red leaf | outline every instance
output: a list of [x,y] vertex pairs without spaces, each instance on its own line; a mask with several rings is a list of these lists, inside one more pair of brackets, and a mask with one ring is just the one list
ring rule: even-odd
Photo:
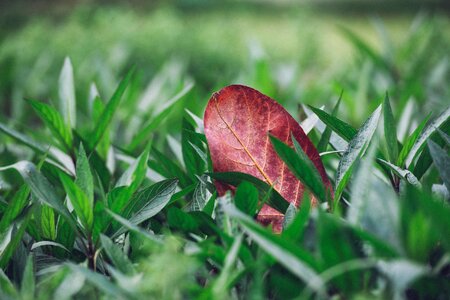
[[[238,85],[231,85],[213,94],[207,105],[204,117],[204,128],[210,151],[214,172],[229,172],[236,171],[250,174],[272,185],[287,201],[292,202],[298,207],[303,195],[304,188],[300,181],[292,174],[282,160],[278,157],[269,140],[269,133],[292,147],[291,133],[299,143],[304,151],[313,162],[321,175],[325,186],[332,189],[317,151],[298,123],[282,106],[272,99],[249,87]],[[258,215],[258,220],[265,225],[273,224],[273,230],[280,233],[283,219],[283,214],[265,204]],[[215,184],[220,195],[231,187],[216,181]],[[318,202],[313,198],[313,203]]]

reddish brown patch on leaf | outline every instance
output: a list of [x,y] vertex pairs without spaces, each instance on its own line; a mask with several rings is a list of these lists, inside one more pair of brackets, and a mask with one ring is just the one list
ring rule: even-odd
[[[230,172],[235,171],[250,174],[270,184],[287,200],[294,203],[298,207],[303,196],[304,188],[300,181],[292,174],[282,160],[278,157],[269,140],[269,133],[292,147],[291,132],[304,151],[312,161],[321,175],[326,187],[331,189],[331,185],[327,177],[318,152],[298,123],[282,106],[272,99],[249,87],[238,85],[231,85],[213,94],[207,105],[204,117],[205,134],[208,141],[214,172]],[[265,225],[272,224],[274,231],[281,232],[283,214],[265,204],[258,215],[258,220]],[[231,187],[216,181],[215,184],[220,195]]]

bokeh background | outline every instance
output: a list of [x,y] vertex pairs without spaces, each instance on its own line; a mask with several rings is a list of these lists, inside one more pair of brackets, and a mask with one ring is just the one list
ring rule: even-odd
[[[87,115],[89,94],[93,82],[105,100],[109,98],[120,79],[133,65],[137,65],[137,74],[133,83],[135,94],[127,98],[140,104],[143,119],[151,108],[142,104],[152,102],[153,108],[162,105],[191,80],[195,87],[169,117],[176,122],[185,107],[201,117],[207,99],[212,92],[231,83],[243,83],[256,88],[278,100],[296,115],[299,103],[331,107],[342,91],[345,106],[340,116],[356,126],[376,107],[386,92],[390,92],[396,116],[401,118],[409,100],[414,99],[411,117],[425,111],[441,111],[449,98],[450,6],[448,1],[371,1],[367,0],[331,1],[208,1],[200,0],[148,1],[106,1],[2,0],[0,10],[0,120],[19,128],[33,125],[33,119],[24,98],[30,98],[56,103],[58,98],[58,79],[65,57],[69,57],[74,67],[75,87],[78,109]],[[133,113],[126,106],[120,109],[122,117]]]

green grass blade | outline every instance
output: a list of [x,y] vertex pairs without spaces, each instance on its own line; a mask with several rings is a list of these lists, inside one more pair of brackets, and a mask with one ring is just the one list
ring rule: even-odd
[[[271,142],[275,150],[280,157],[286,164],[293,174],[322,202],[327,202],[326,190],[320,175],[312,162],[303,151],[300,146],[296,147],[297,152],[281,141],[271,135],[270,138]],[[298,143],[293,137],[292,139],[294,144]]]
[[238,209],[248,215],[253,217],[256,214],[258,205],[258,191],[256,187],[248,182],[244,181],[240,184],[239,184],[236,190],[234,201],[235,204]]
[[293,274],[314,290],[321,293],[324,286],[320,277],[315,271],[316,267],[315,259],[312,255],[296,245],[270,232],[258,224],[248,216],[231,206],[225,208],[226,213],[239,222],[249,237],[257,243],[265,252],[269,253],[272,257]]
[[55,215],[54,211],[50,206],[46,205],[42,205],[40,208],[40,212],[39,216],[40,222],[40,227],[42,234],[43,238],[51,240],[55,240],[56,238],[56,230]]
[[324,123],[340,136],[344,139],[344,140],[349,141],[354,138],[357,132],[357,130],[353,128],[353,127],[341,120],[331,115],[320,109],[310,106],[308,107],[318,116],[320,120]]
[[236,186],[245,181],[249,182],[257,188],[259,193],[260,199],[267,199],[267,204],[273,208],[284,214],[289,206],[289,202],[283,198],[280,194],[265,182],[251,175],[245,173],[235,172],[221,172],[219,173],[207,173],[207,175],[217,180],[231,185]]
[[70,127],[64,123],[64,121],[58,111],[52,107],[44,103],[38,101],[32,100],[28,100],[28,101],[32,107],[45,124],[50,130],[57,139],[62,147],[69,153],[72,151],[72,145],[73,139]]
[[106,253],[113,263],[116,268],[121,272],[125,274],[134,274],[134,268],[131,262],[121,249],[113,243],[111,239],[101,233],[100,237],[101,243]]
[[61,172],[59,176],[61,181],[78,217],[79,217],[87,233],[91,232],[93,224],[93,203],[89,199],[82,189],[75,184],[69,176]]
[[[321,137],[317,146],[317,149],[319,153],[325,152],[329,143],[332,132],[332,129],[328,126],[327,126]],[[342,98],[343,94],[343,90],[342,90],[338,100],[332,111],[331,116],[335,117],[338,111]]]
[[389,162],[379,158],[377,158],[377,162],[379,162],[393,171],[396,175],[405,180],[410,184],[415,185],[413,186],[421,187],[421,184],[415,175],[410,171],[406,169],[403,169]]
[[417,140],[419,136],[425,127],[428,121],[432,114],[428,114],[428,115],[417,127],[406,140],[404,143],[402,148],[399,154],[396,165],[401,167],[404,166],[406,158]]
[[34,164],[28,161],[20,161],[15,164],[3,167],[0,167],[0,171],[10,169],[14,169],[18,171],[21,175],[24,180],[30,187],[33,194],[41,201],[53,208],[59,213],[65,217],[72,225],[76,225],[75,224],[68,210],[64,205],[62,201],[56,194],[54,188],[48,180],[39,172]]
[[416,141],[409,152],[405,160],[406,167],[409,167],[415,158],[425,145],[427,139],[442,125],[449,120],[450,116],[450,107],[449,107],[443,112],[425,128]]
[[59,87],[58,91],[59,93],[60,107],[60,111],[62,116],[65,121],[66,125],[74,129],[76,125],[76,104],[74,84],[73,68],[70,60],[67,56],[64,61],[64,64],[60,74],[59,81]]
[[34,268],[33,255],[29,254],[27,259],[24,272],[23,275],[21,285],[21,291],[20,291],[22,299],[30,299],[30,300],[35,298],[35,275]]
[[50,148],[41,144],[37,142],[31,138],[11,128],[0,122],[0,130],[9,136],[37,152],[41,154],[49,153],[52,161],[60,165],[68,171],[72,173],[75,169],[72,161],[70,157],[66,154],[60,151],[56,151],[56,149]]
[[[0,233],[0,269],[4,270],[8,264],[10,260],[17,248],[25,232],[31,218],[32,213],[34,209],[29,209],[21,220],[14,222],[10,227],[10,232],[5,233]],[[9,241],[5,241],[5,236],[9,234]]]
[[338,168],[336,174],[336,178],[335,182],[336,186],[335,199],[335,208],[339,201],[343,191],[351,176],[352,171],[354,163],[365,151],[374,134],[377,127],[379,118],[381,113],[381,106],[379,106],[369,118],[365,122],[358,131],[354,138],[350,141],[348,147],[344,153],[339,163]]
[[180,92],[176,94],[173,98],[167,101],[163,108],[158,111],[152,116],[152,120],[143,128],[139,132],[132,140],[128,148],[129,150],[133,151],[138,146],[148,139],[153,130],[157,128],[161,123],[170,113],[173,109],[173,107],[177,104],[179,100],[183,99],[184,97],[194,86],[192,82],[190,82],[184,86]]
[[93,206],[94,198],[94,187],[93,178],[90,167],[88,159],[84,148],[81,142],[80,145],[76,161],[76,176],[75,183],[84,193],[88,197],[91,207]]
[[383,105],[384,130],[384,135],[386,140],[388,151],[388,155],[390,162],[396,162],[398,157],[398,150],[397,129],[396,124],[391,107],[388,94],[386,93],[385,99]]
[[134,68],[132,68],[125,76],[118,86],[108,103],[106,105],[96,125],[94,130],[88,139],[89,143],[89,150],[92,152],[100,141],[103,135],[107,130],[112,120],[113,116],[119,105],[122,97],[134,73]]
[[20,214],[29,202],[30,189],[28,185],[24,184],[14,195],[14,197],[10,200],[6,209],[2,216],[0,223],[0,233],[7,229],[17,216],[21,215]]

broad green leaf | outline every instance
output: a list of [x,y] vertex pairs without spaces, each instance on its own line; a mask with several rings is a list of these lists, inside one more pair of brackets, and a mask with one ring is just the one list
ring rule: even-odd
[[196,231],[199,226],[199,225],[195,218],[189,214],[183,211],[176,207],[173,206],[168,209],[167,216],[168,223],[171,228],[173,228],[181,230],[187,232],[187,233]]
[[29,186],[24,184],[17,191],[14,196],[9,202],[7,207],[1,218],[0,223],[0,233],[7,229],[12,223],[20,214],[29,202],[29,198],[30,190]]
[[293,174],[322,202],[327,202],[326,190],[320,175],[312,162],[298,144],[294,137],[292,137],[293,144],[297,144],[296,151],[276,138],[270,135],[271,142],[275,150],[280,157],[286,164]]
[[431,140],[427,140],[429,150],[432,157],[435,165],[448,191],[450,191],[450,158],[446,151],[440,147],[434,142]]
[[388,154],[390,162],[396,162],[398,157],[398,150],[397,129],[396,124],[391,107],[388,94],[387,93],[383,105],[384,132],[384,134],[386,141],[388,150]]
[[71,131],[69,125],[65,124],[64,121],[56,109],[44,103],[38,101],[32,100],[28,100],[28,101],[38,115],[44,122],[47,128],[49,128],[53,135],[58,140],[61,145],[69,154],[72,149],[72,144],[73,140]]
[[76,104],[73,73],[73,68],[70,60],[67,56],[64,61],[64,64],[60,74],[59,81],[59,87],[58,91],[59,93],[60,107],[60,111],[65,121],[66,125],[70,126],[71,128],[75,128],[76,124]]
[[147,163],[149,155],[150,143],[147,147],[139,157],[133,161],[127,169],[117,181],[114,190],[113,188],[114,193],[109,192],[108,199],[109,207],[113,212],[118,213],[122,212],[124,208],[130,200],[130,198],[134,193],[138,189],[145,178],[147,169]]
[[35,279],[33,257],[31,254],[29,254],[27,260],[24,271],[21,284],[21,298],[25,300],[31,300],[35,299]]
[[348,147],[344,153],[339,163],[336,175],[335,186],[336,184],[335,200],[334,202],[336,206],[341,196],[343,191],[351,176],[353,166],[355,162],[358,158],[362,156],[368,146],[377,127],[378,122],[381,112],[381,107],[379,106],[375,111],[366,121],[361,127],[358,131],[354,138],[350,141]]
[[100,239],[103,247],[106,253],[113,263],[116,268],[120,271],[125,274],[134,274],[134,268],[131,262],[124,252],[105,235],[101,234]]
[[425,145],[426,140],[434,133],[435,133],[437,129],[447,121],[449,120],[450,114],[450,107],[443,112],[434,120],[426,127],[417,139],[406,157],[405,162],[406,166],[409,167],[417,155],[422,150]]
[[41,228],[42,236],[47,239],[54,240],[56,239],[56,232],[55,215],[53,209],[47,205],[42,205],[40,211],[40,224]]
[[113,116],[119,105],[122,97],[129,83],[134,72],[134,68],[132,68],[126,75],[120,83],[109,101],[106,105],[96,125],[94,130],[88,139],[89,143],[89,150],[92,152],[100,141],[103,135],[107,130],[112,120]]
[[31,192],[41,201],[48,205],[54,209],[59,213],[65,217],[74,229],[75,224],[68,210],[65,206],[62,201],[56,194],[54,188],[48,180],[37,170],[35,165],[28,161],[20,161],[15,164],[3,167],[0,167],[0,171],[11,169],[16,169],[20,173],[24,180],[29,186],[31,188]]
[[187,173],[192,179],[196,174],[198,175],[202,174],[205,170],[206,161],[206,157],[197,152],[204,153],[203,151],[197,151],[191,146],[194,145],[199,149],[203,148],[202,142],[197,136],[192,134],[194,131],[194,127],[183,117],[182,128],[182,134],[181,141],[183,158]]
[[[319,153],[325,152],[329,143],[332,132],[332,131],[331,127],[327,126],[321,137],[317,146],[317,149]],[[343,90],[342,90],[338,100],[332,111],[331,116],[335,117],[338,111],[342,98],[343,94]]]
[[88,197],[91,207],[93,206],[94,196],[94,189],[93,178],[90,167],[88,159],[85,150],[81,142],[79,149],[76,161],[76,176],[75,183],[84,193]]
[[91,232],[93,224],[93,202],[90,201],[88,197],[81,188],[76,185],[69,176],[61,172],[60,175],[60,179],[75,211],[87,233]]
[[404,166],[404,165],[406,158],[417,140],[419,136],[425,127],[428,121],[431,116],[431,114],[429,114],[417,127],[407,139],[406,139],[400,152],[397,161],[397,166]]
[[216,204],[214,212],[215,214],[215,221],[218,226],[223,232],[229,236],[234,236],[238,230],[236,222],[227,214],[225,213],[225,209],[232,203],[233,199],[230,191],[226,191],[224,195],[217,198],[216,200]]
[[315,270],[317,268],[315,258],[308,252],[287,240],[275,235],[262,227],[249,217],[231,206],[226,207],[226,213],[239,222],[245,231],[253,241],[257,243],[260,247],[294,275],[303,281],[315,291],[322,293],[324,286],[322,280]]
[[236,190],[234,201],[237,208],[241,211],[248,215],[253,217],[257,213],[258,201],[259,197],[257,188],[253,185],[247,181],[243,181],[243,182],[239,184]]
[[290,204],[275,190],[265,182],[255,177],[245,173],[235,172],[220,172],[218,173],[207,173],[208,176],[212,177],[212,178],[231,185],[236,186],[245,181],[249,182],[255,186],[258,190],[260,198],[264,199],[267,198],[267,204],[273,208],[284,214]]
[[129,207],[126,211],[125,217],[126,216],[132,224],[137,225],[149,219],[158,213],[169,203],[170,199],[175,192],[176,187],[179,181],[175,179],[170,179],[159,182],[144,189],[135,195],[130,201]]
[[352,140],[357,133],[357,130],[353,128],[353,127],[341,120],[331,115],[320,109],[310,106],[309,107],[319,118],[319,119],[340,136],[347,141],[348,141]]
[[208,186],[212,184],[206,180],[208,180],[207,175],[202,175],[199,179],[199,180],[195,188],[192,196],[192,200],[189,209],[191,211],[202,211],[204,208],[206,204],[211,197],[212,195],[209,191]]

